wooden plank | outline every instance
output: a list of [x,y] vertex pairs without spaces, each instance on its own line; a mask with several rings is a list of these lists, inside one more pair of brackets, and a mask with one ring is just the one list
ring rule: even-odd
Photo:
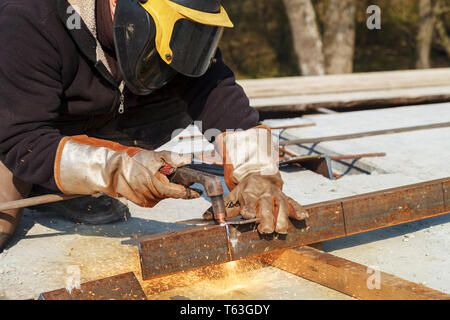
[[297,247],[345,236],[354,233],[359,233],[434,216],[449,213],[444,204],[443,184],[450,182],[449,178],[386,190],[304,206],[310,217],[301,221],[291,221],[288,236],[277,236],[271,240],[262,236],[257,232],[255,224],[235,225],[229,225],[229,243],[225,227],[215,225],[195,228],[145,237],[136,240],[139,244],[143,276],[145,280],[154,277],[207,265],[235,260],[276,250]]
[[363,91],[357,92],[333,93],[296,95],[292,96],[278,96],[250,98],[250,104],[255,108],[263,112],[294,112],[325,108],[341,108],[364,107],[377,107],[400,106],[411,105],[446,102],[450,101],[450,86],[440,86],[429,88],[420,88],[389,90]]
[[301,248],[291,249],[267,254],[260,257],[261,260],[275,267],[351,296],[358,299],[372,300],[450,300],[450,295],[403,279],[381,271],[374,270],[364,265],[356,263],[310,247],[303,247]]
[[401,89],[443,86],[450,86],[450,68],[415,70],[380,72],[358,73],[338,75],[311,76],[305,77],[290,77],[248,80],[242,80],[238,81],[250,98],[275,97],[301,95],[319,95],[329,93],[339,93],[363,91],[383,91]]

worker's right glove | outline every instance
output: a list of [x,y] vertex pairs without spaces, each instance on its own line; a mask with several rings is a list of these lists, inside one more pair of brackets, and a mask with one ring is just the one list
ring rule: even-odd
[[270,234],[275,231],[280,234],[288,234],[289,217],[298,220],[308,218],[308,212],[294,200],[282,192],[283,182],[278,167],[278,149],[273,142],[270,128],[261,126],[244,131],[237,131],[223,134],[217,138],[217,147],[219,152],[223,157],[225,181],[231,192],[224,198],[227,218],[239,215],[246,219],[259,218],[258,231],[263,234]]
[[64,194],[73,194],[90,195],[101,192],[113,197],[124,197],[136,204],[143,207],[153,207],[161,200],[167,198],[177,198],[188,199],[197,198],[201,196],[196,192],[177,184],[170,183],[166,176],[158,171],[167,164],[174,169],[189,164],[192,159],[192,155],[179,155],[168,151],[156,152],[134,147],[129,147],[105,140],[97,139],[86,136],[73,136],[63,138],[59,145],[56,157],[54,169],[55,180],[58,187]]

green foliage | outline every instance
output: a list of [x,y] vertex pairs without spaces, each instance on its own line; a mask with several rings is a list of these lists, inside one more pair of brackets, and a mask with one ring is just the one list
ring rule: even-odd
[[237,74],[240,78],[256,78],[298,75],[298,70],[297,61],[293,47],[289,23],[286,15],[284,6],[282,0],[225,0],[224,5],[235,25],[233,29],[225,30],[221,44],[221,49],[224,54],[224,58]]
[[[290,76],[299,75],[297,59],[293,48],[290,28],[284,5],[282,0],[223,0],[223,3],[235,25],[234,29],[225,30],[221,44],[221,48],[226,62],[236,73],[239,78],[256,78]],[[356,34],[354,64],[354,72],[360,72],[411,69],[415,68],[416,54],[416,36],[419,24],[418,5],[418,0],[356,0]],[[382,30],[370,30],[366,28],[367,6],[375,4],[381,8]],[[436,40],[433,46],[431,55],[433,67],[450,67],[450,59]],[[312,0],[316,10],[319,27],[323,31],[323,22],[325,18],[327,0]],[[450,32],[450,19],[446,19],[448,29]]]

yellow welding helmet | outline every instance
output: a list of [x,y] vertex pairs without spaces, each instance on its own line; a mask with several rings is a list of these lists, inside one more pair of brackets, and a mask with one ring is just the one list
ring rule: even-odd
[[148,94],[166,84],[178,73],[192,77],[199,77],[206,72],[214,56],[224,27],[234,27],[220,1],[221,0],[118,0],[115,11],[114,24],[114,37],[117,57],[124,80],[128,87],[133,93],[143,95]]

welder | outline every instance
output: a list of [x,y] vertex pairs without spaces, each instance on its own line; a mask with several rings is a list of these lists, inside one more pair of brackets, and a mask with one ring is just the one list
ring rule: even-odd
[[[278,151],[271,139],[270,129],[258,125],[258,112],[249,105],[249,101],[242,88],[236,83],[234,74],[224,62],[218,44],[224,29],[234,27],[220,0],[0,0],[0,167],[0,202],[23,199],[37,188],[45,191],[87,196],[59,203],[61,214],[77,222],[95,224],[108,223],[123,219],[123,204],[117,199],[124,198],[142,207],[152,207],[165,198],[196,198],[199,194],[171,182],[160,172],[160,168],[168,165],[175,169],[191,163],[192,155],[181,155],[166,151],[152,151],[170,140],[175,129],[185,128],[194,121],[202,122],[202,132],[214,128],[223,134],[211,139],[224,161],[225,181],[232,192],[225,198],[229,217],[239,215],[246,219],[260,218],[258,229],[261,234],[287,233],[289,217],[302,220],[306,214],[301,206],[282,192],[283,182],[277,167]],[[5,247],[19,223],[23,210],[9,210],[0,213],[0,252]],[[89,196],[103,192],[101,197]]]

